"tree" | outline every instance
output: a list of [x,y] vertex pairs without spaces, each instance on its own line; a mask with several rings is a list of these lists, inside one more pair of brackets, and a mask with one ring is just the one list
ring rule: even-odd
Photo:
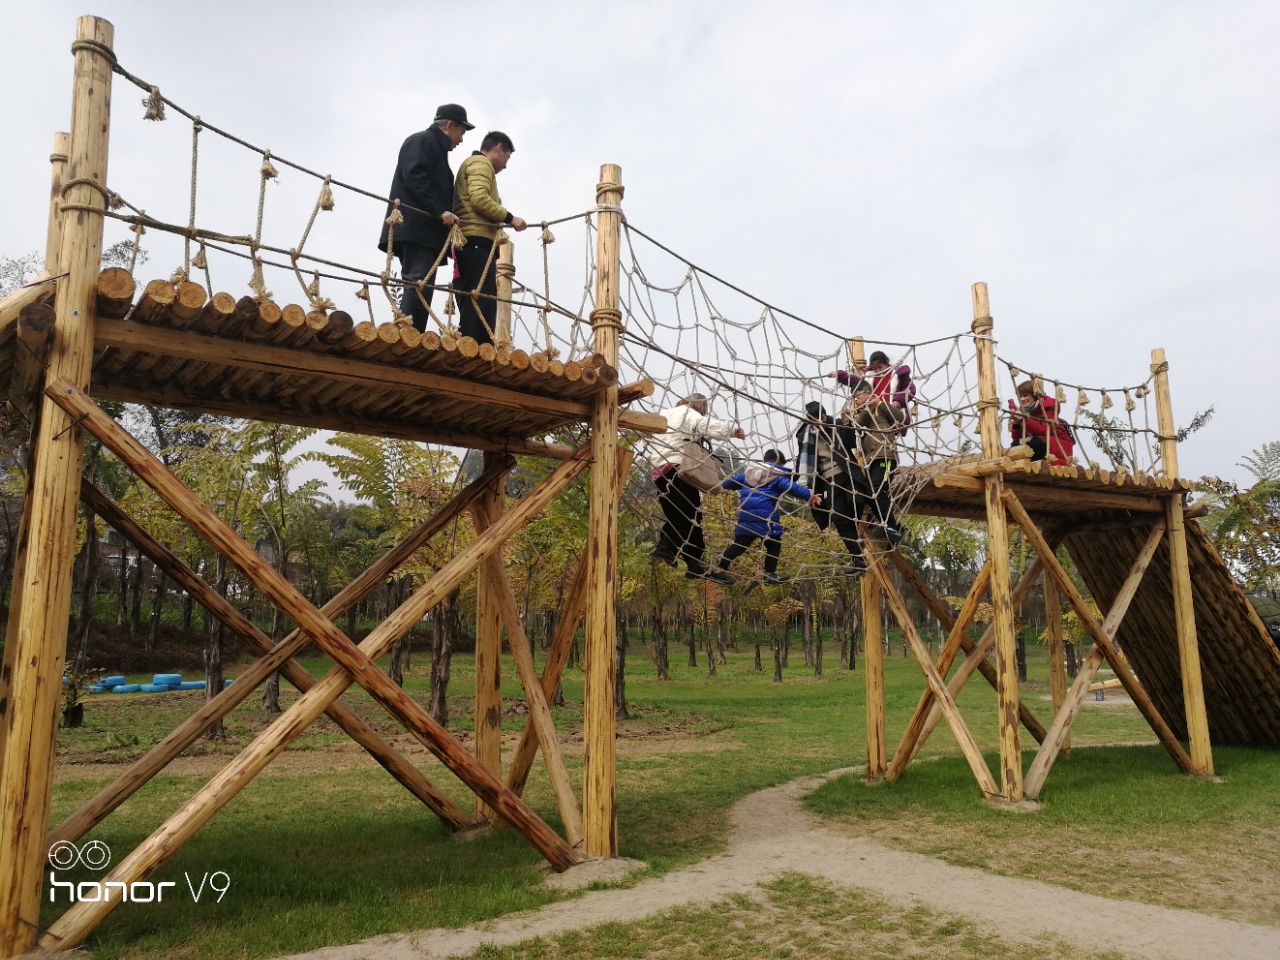
[[1246,591],[1280,594],[1280,441],[1270,441],[1255,449],[1238,464],[1253,476],[1255,482],[1244,491],[1234,483],[1215,477],[1202,477],[1196,488],[1203,494],[1210,511],[1203,520],[1203,525],[1220,554],[1243,583]]

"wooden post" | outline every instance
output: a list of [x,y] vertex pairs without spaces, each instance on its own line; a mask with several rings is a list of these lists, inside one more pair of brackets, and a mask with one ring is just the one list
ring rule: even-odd
[[[1061,600],[1056,581],[1051,577],[1045,579],[1043,587],[1045,612],[1047,651],[1049,662],[1051,695],[1055,719],[1062,710],[1066,701],[1067,687],[1064,637],[1061,604]],[[1061,752],[1065,755],[1070,753],[1070,740],[1069,733],[1062,739]]]
[[[1002,793],[1005,799],[1014,802],[1023,800],[1022,763],[1019,736],[1019,700],[1013,606],[1011,592],[1007,523],[1003,500],[1003,475],[995,472],[984,477],[988,556],[992,567],[990,590],[995,636]],[[979,393],[979,415],[983,457],[989,460],[1000,457],[1002,452],[992,321],[986,283],[979,282],[972,285],[973,329],[975,340]]]
[[516,272],[513,261],[513,243],[504,233],[499,243],[496,268],[497,322],[495,346],[500,349],[505,346],[508,350],[512,348],[512,317],[511,302],[513,291],[513,279]]
[[65,169],[69,158],[70,142],[70,133],[59,132],[54,135],[53,148],[49,159],[51,166],[51,186],[45,258],[45,270],[51,276],[57,275],[62,239],[62,221],[60,210],[62,185],[65,179]]
[[[616,754],[615,673],[616,639],[615,591],[618,499],[615,492],[618,458],[618,389],[616,383],[595,395],[591,424],[591,447],[586,624],[585,629],[583,817],[587,857],[617,857],[618,851],[616,816]],[[604,163],[597,186],[597,230],[595,308],[591,314],[595,351],[608,365],[616,368],[621,327],[620,294],[620,206],[623,194],[620,166]]]
[[[26,543],[18,545],[25,557],[15,591],[15,616],[6,646],[16,647],[8,664],[12,670],[0,721],[4,729],[0,782],[0,956],[8,957],[28,951],[36,944],[46,853],[44,839],[48,825],[53,757],[70,607],[83,436],[70,417],[48,399],[40,398],[40,421],[32,439]],[[93,352],[94,289],[102,246],[104,194],[107,175],[112,24],[96,17],[80,17],[77,23],[71,133],[67,180],[84,180],[66,193],[64,203],[84,208],[62,210],[58,267],[69,274],[59,285],[49,373],[84,388],[88,385]]]
[[867,751],[866,778],[868,782],[877,782],[885,776],[887,761],[883,651],[883,596],[876,578],[864,573],[860,580],[860,587],[863,623],[864,649],[863,659],[865,675],[866,702]]
[[[1190,756],[1195,773],[1212,776],[1214,770],[1204,693],[1193,596],[1190,577],[1184,518],[1184,494],[1177,493],[1166,500],[1166,524],[1171,563],[1172,591]],[[1168,479],[1178,478],[1177,444],[1168,375],[1168,366],[1163,348],[1155,348],[1151,356],[1151,370],[1154,375],[1158,426],[1160,434],[1161,454]]]
[[[474,711],[474,751],[479,764],[497,779],[501,780],[501,628],[498,608],[494,594],[496,588],[490,568],[485,563],[478,570],[476,609],[475,682]],[[477,531],[482,530],[502,512],[504,473],[482,494],[473,510]],[[477,795],[474,811],[479,818],[490,819],[494,814]],[[485,452],[484,465],[487,470],[503,455]]]

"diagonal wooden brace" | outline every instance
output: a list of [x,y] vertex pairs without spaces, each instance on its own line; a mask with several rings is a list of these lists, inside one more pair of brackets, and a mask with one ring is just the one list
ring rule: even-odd
[[[959,692],[981,665],[991,666],[985,660],[995,645],[995,631],[989,624],[981,638],[958,668],[948,683],[948,688],[953,696],[958,696]],[[1016,607],[1023,602],[1042,574],[1043,564],[1037,557],[1023,573],[1013,590],[1011,597],[1012,605]],[[927,719],[911,755],[915,757],[943,716],[936,702],[931,708]],[[1040,727],[1042,738],[1044,727]],[[1055,546],[1058,539],[1055,534]]]
[[[554,697],[566,665],[579,624],[585,614],[586,602],[587,553],[585,547],[558,612],[555,632],[541,676],[541,685],[544,696],[549,704]],[[507,786],[518,795],[522,793],[538,749],[538,740],[531,724],[527,723],[508,769]],[[634,458],[634,452],[624,449],[619,451],[617,490],[619,497],[625,486],[629,470]]]
[[[143,529],[87,479],[81,483],[81,498],[224,624],[267,655],[241,674],[235,683],[205,702],[199,711],[133,763],[129,768],[48,835],[48,843],[76,840],[102,820],[199,737],[208,726],[237,706],[271,673],[282,652],[301,649],[309,638],[296,629],[276,646],[239,611],[162,544]],[[364,721],[339,702],[326,711],[336,723],[372,754],[377,761],[455,830],[471,826],[471,818],[400,755]],[[332,620],[357,601],[448,522],[479,492],[475,483],[464,490],[430,520],[421,525],[320,610]],[[280,666],[287,679],[304,692],[316,681],[303,667],[290,660]]]
[[[964,636],[970,625],[989,583],[992,567],[987,561],[981,568],[960,610],[949,624],[949,634],[935,664],[935,668],[941,677],[945,678],[961,648],[960,638]],[[892,782],[899,778],[909,763],[932,707],[936,701],[931,687],[927,685],[905,729],[885,777]]]
[[878,581],[885,597],[911,648],[941,709],[947,718],[956,739],[984,795],[998,796],[1000,791],[944,680],[935,667],[900,594],[894,586],[876,552],[869,556],[870,572]]
[[[906,558],[894,551],[889,556],[906,581],[911,584],[937,618],[950,630],[954,618],[946,603],[937,596]],[[1038,742],[1042,742],[1046,734],[1044,726],[1027,705],[1019,702],[1019,717],[1022,724]],[[998,686],[995,669],[984,656],[977,663],[977,669],[994,689]],[[972,654],[977,646],[964,631],[959,638],[960,646],[967,655]],[[1021,595],[1015,596],[1012,603],[1016,607],[1025,597],[1025,590]],[[945,676],[948,670],[940,668],[940,672]]]
[[[576,848],[583,842],[583,828],[580,809],[564,760],[546,696],[537,673],[529,643],[519,616],[516,600],[499,552],[494,552],[485,561],[494,602],[500,619],[506,626],[509,644],[526,697],[529,713],[529,725],[533,728],[546,765],[548,775],[569,843]],[[472,508],[478,532],[491,527],[492,519],[481,499]]]
[[[180,809],[111,871],[105,881],[128,883],[139,880],[166,861],[353,682],[343,667],[335,667],[287,710]],[[575,458],[562,464],[487,531],[445,565],[363,641],[359,650],[370,658],[380,656],[424,614],[444,599],[474,567],[540,510],[586,467],[588,450],[584,447]],[[447,756],[450,767],[466,771],[468,784],[539,848],[556,869],[564,869],[578,861],[572,850],[516,798],[483,770],[476,772],[473,757],[445,732],[436,748]],[[77,944],[121,901],[109,893],[99,902],[78,902],[53,924],[40,941],[47,949],[68,949]],[[49,385],[45,391],[87,427],[113,440],[125,439],[122,448],[150,456],[81,392],[60,381]]]
[[1129,695],[1177,764],[1186,772],[1196,772],[1191,759],[1115,647],[1111,639],[1094,617],[1074,583],[1065,571],[1014,493],[1007,491],[1004,496],[1005,505],[1044,564],[1046,573],[1057,581],[1062,592],[1076,612],[1081,623],[1090,634]]
[[[1085,660],[1061,708],[1055,716],[1047,736],[1028,771],[1024,784],[1025,797],[1037,800],[1053,764],[1060,754],[1074,720],[1103,661],[1103,648],[1096,644]],[[1101,629],[1109,638],[1114,638],[1121,623],[1165,534],[1166,524],[1163,518],[1158,520],[1125,579],[1106,616]]]

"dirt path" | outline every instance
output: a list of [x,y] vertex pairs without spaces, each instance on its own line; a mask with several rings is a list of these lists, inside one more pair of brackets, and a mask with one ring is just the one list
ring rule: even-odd
[[1034,881],[1009,878],[948,864],[916,854],[889,849],[865,838],[849,838],[829,830],[800,804],[801,798],[829,779],[851,771],[839,770],[820,777],[807,777],[745,797],[731,811],[732,832],[727,852],[695,866],[627,888],[596,891],[533,911],[457,930],[429,930],[374,938],[360,943],[294,955],[290,960],[429,960],[470,953],[486,944],[507,945],[604,923],[635,921],[676,906],[752,890],[760,883],[782,873],[797,872],[821,877],[840,885],[868,890],[901,904],[912,900],[938,911],[966,916],[980,925],[1014,939],[1029,941],[1048,934],[1090,949],[1107,949],[1160,960],[1200,960],[1208,956],[1226,956],[1238,960],[1273,960],[1280,955],[1280,929],[1238,923],[1193,912],[1101,898]]

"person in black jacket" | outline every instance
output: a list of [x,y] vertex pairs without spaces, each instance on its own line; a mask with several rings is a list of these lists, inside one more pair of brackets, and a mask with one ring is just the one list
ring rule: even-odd
[[[401,147],[389,195],[392,201],[399,200],[403,223],[396,227],[393,238],[393,251],[400,261],[402,278],[405,282],[399,309],[412,318],[414,327],[420,332],[425,330],[429,315],[413,284],[425,278],[427,285],[421,294],[429,304],[433,295],[434,269],[448,240],[449,228],[459,221],[454,212],[454,177],[448,162],[448,152],[461,143],[466,132],[475,127],[468,120],[465,108],[457,104],[443,104],[437,109],[433,125],[408,137]],[[388,226],[384,219],[378,248],[386,253],[388,245]],[[393,203],[388,206],[387,217],[395,207]]]

